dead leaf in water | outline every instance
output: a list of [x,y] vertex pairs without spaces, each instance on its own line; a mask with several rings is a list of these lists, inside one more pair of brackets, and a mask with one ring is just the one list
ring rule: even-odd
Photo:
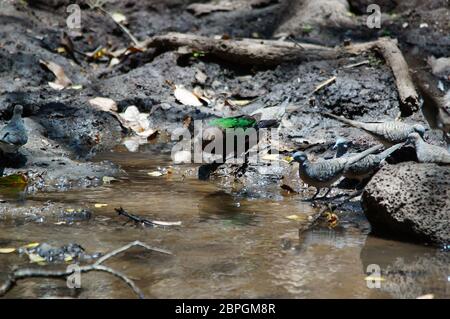
[[0,254],[8,254],[16,251],[16,249],[14,248],[0,248]]
[[307,219],[307,217],[303,215],[297,215],[296,214],[292,215],[286,216],[286,218],[291,220],[298,221],[306,221]]
[[93,206],[96,208],[103,208],[108,206],[108,204],[98,203]]
[[152,220],[152,223],[159,226],[179,226],[183,223],[180,221],[172,222],[162,221],[158,221]]
[[289,193],[295,194],[299,193],[296,191],[290,186],[286,184],[282,184],[280,187],[284,190]]
[[327,212],[325,216],[326,216],[326,220],[328,224],[328,227],[333,228],[337,226],[339,222],[339,219],[337,215],[333,213]]
[[417,299],[434,299],[434,294],[424,294],[426,295],[422,295],[416,298]]
[[22,248],[24,248],[29,249],[34,248],[40,245],[40,243],[35,242],[31,242],[33,243],[30,243],[26,245],[22,246]]
[[31,263],[41,263],[46,262],[46,259],[37,254],[33,253],[28,253],[28,256]]
[[158,171],[155,171],[147,173],[149,176],[156,177],[163,176],[164,174]]
[[116,181],[117,181],[117,179],[113,177],[107,176],[103,176],[102,180],[104,184],[111,184],[111,182]]
[[59,65],[53,62],[49,61],[39,60],[40,64],[44,65],[45,67],[55,75],[56,79],[54,82],[49,82],[48,84],[53,88],[57,90],[60,90],[72,85],[72,82],[66,75],[63,68]]

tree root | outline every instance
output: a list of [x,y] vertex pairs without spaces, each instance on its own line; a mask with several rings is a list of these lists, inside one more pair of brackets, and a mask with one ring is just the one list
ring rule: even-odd
[[[101,264],[109,259],[135,246],[142,247],[146,249],[155,251],[160,253],[172,255],[172,253],[163,249],[152,247],[139,241],[134,241],[107,254],[100,258],[93,264],[79,267],[80,273],[85,273],[93,271],[106,272],[124,281],[140,299],[144,298],[144,295],[141,290],[137,287],[135,283],[124,274]],[[14,270],[8,275],[8,279],[4,283],[0,285],[0,297],[3,296],[14,287],[16,283],[20,280],[28,278],[54,278],[65,279],[76,271],[74,270],[48,270],[36,268],[19,268]]]

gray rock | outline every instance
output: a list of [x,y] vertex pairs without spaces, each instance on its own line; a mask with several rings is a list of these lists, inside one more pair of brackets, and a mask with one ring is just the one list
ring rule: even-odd
[[372,231],[377,234],[392,236],[412,241],[427,242],[438,244],[449,244],[450,237],[450,167],[439,166],[435,164],[420,164],[409,162],[396,165],[386,165],[376,174],[366,187],[362,197],[362,203],[364,211],[372,227]]

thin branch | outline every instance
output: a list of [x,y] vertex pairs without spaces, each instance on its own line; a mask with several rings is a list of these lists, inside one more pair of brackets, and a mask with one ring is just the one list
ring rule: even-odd
[[145,297],[141,290],[139,289],[133,281],[126,276],[120,272],[116,271],[109,267],[104,266],[95,264],[96,265],[90,266],[87,267],[91,267],[84,272],[87,272],[91,270],[96,271],[100,271],[105,272],[117,277],[118,278],[125,282],[136,294],[140,299],[144,299]]
[[107,15],[121,28],[124,33],[128,35],[128,36],[134,43],[137,47],[140,47],[141,44],[126,27],[119,22],[115,20],[112,14],[108,11],[104,9],[100,6],[99,6],[95,8],[99,10],[102,12]]
[[[152,247],[139,241],[134,241],[107,254],[100,258],[93,264],[79,267],[79,271],[82,273],[86,273],[92,271],[106,272],[124,281],[136,294],[140,298],[144,298],[144,295],[132,280],[122,273],[101,264],[110,258],[115,256],[122,252],[127,250],[132,247],[139,246],[149,250],[157,251],[164,254],[168,254],[172,255],[172,253],[163,249]],[[15,269],[8,275],[8,279],[0,286],[0,296],[4,296],[7,292],[13,288],[17,281],[27,278],[54,278],[65,279],[76,271],[74,270],[50,270],[31,268],[18,268],[20,269]]]
[[95,265],[99,265],[101,264],[108,259],[117,255],[124,251],[125,251],[131,248],[131,247],[138,246],[142,247],[146,249],[156,251],[160,253],[172,255],[173,254],[169,251],[163,249],[152,247],[146,244],[139,241],[134,241],[107,254],[98,259],[94,264]]

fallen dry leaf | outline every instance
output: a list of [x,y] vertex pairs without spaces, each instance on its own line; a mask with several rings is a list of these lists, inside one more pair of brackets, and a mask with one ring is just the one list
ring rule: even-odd
[[149,113],[140,113],[137,107],[132,105],[128,107],[125,112],[118,114],[121,119],[122,125],[134,131],[139,137],[144,138],[148,138],[158,132],[150,127],[148,119]]
[[16,249],[14,248],[0,248],[0,254],[8,254],[16,251]]
[[115,101],[109,98],[101,97],[97,97],[90,100],[89,101],[90,105],[99,110],[107,112],[116,112],[118,111],[117,104]]
[[174,95],[177,100],[184,105],[198,107],[203,106],[202,102],[199,99],[195,94],[185,88],[181,85],[175,85]]
[[239,100],[235,100],[227,99],[226,102],[232,106],[237,107],[242,107],[247,105],[254,101],[254,100],[249,99]]
[[119,12],[114,12],[110,14],[112,18],[116,23],[127,24],[127,19],[125,15]]
[[72,85],[72,82],[66,75],[63,68],[59,65],[53,62],[49,61],[39,60],[39,62],[55,75],[56,79],[54,82],[49,82],[49,85],[53,88],[57,90],[60,90],[69,86]]

